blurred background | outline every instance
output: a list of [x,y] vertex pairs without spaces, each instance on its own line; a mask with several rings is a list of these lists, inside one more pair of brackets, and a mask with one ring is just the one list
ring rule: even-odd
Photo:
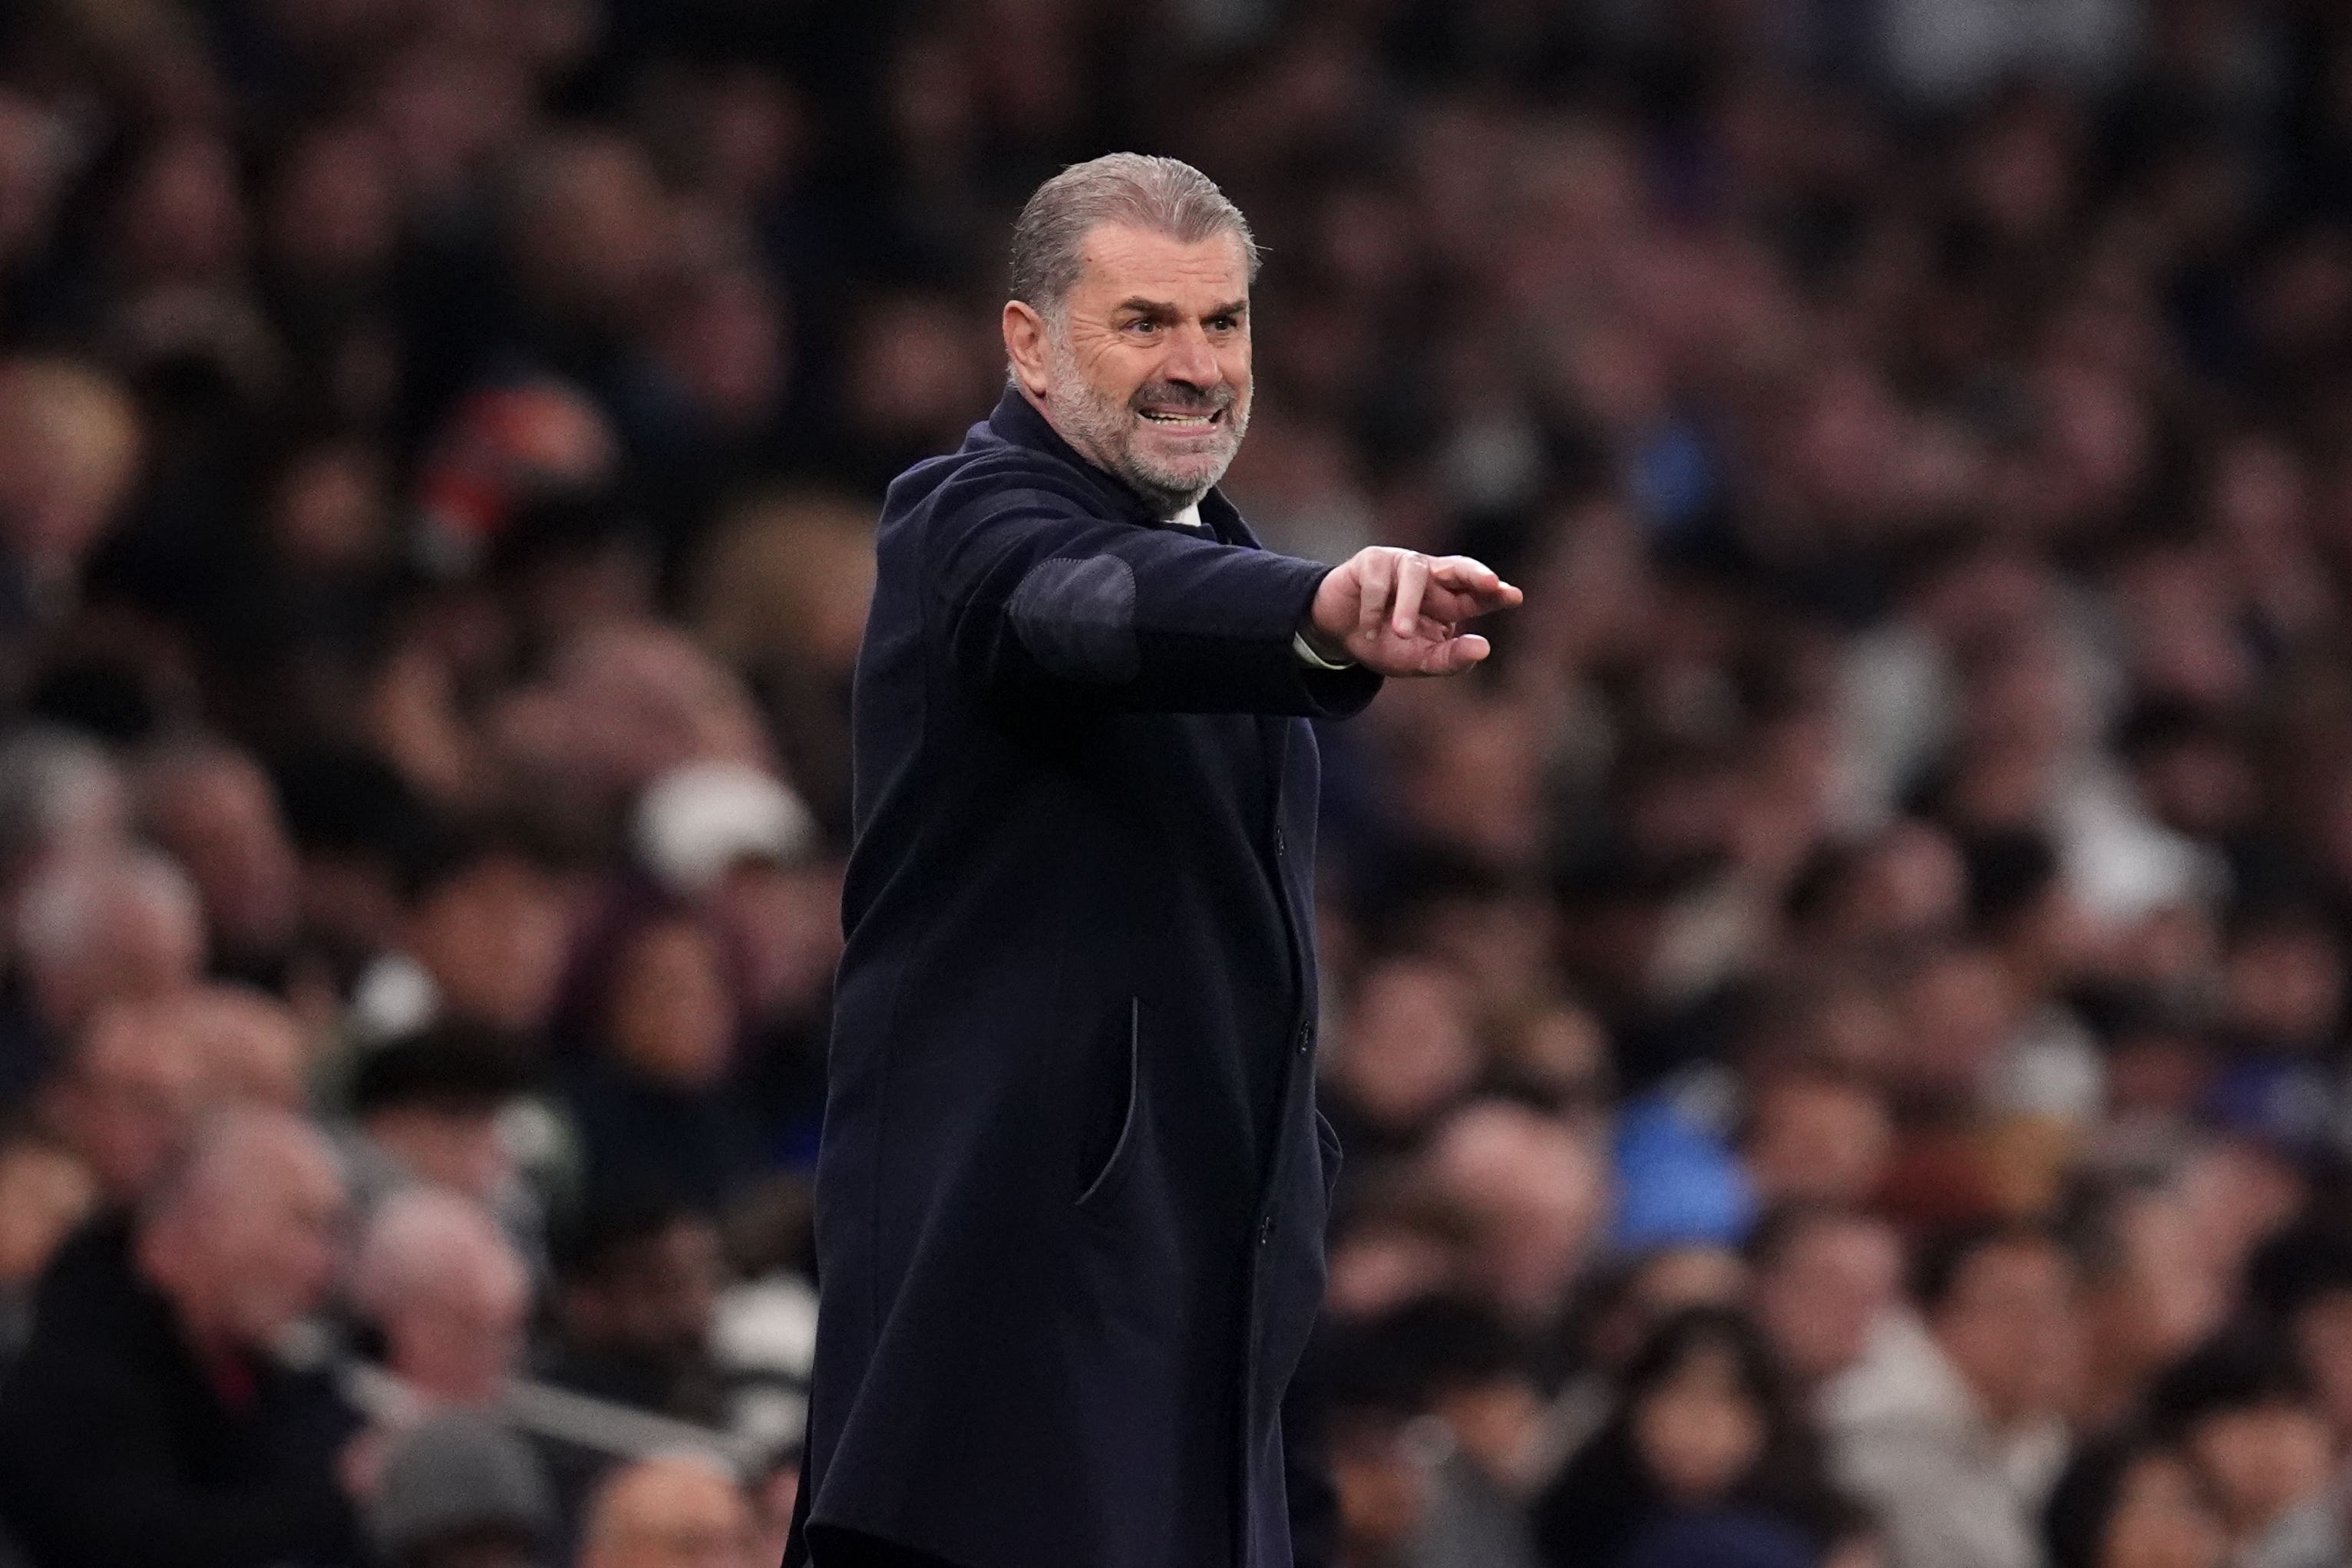
[[1274,547],[1331,561],[1370,541],[1479,554],[1528,591],[1474,677],[1389,689],[1365,718],[1325,730],[1323,1105],[1343,1135],[1328,1315],[1299,1385],[1337,1483],[1318,1531],[1342,1568],[2323,1568],[2345,1563],[2352,1403],[2352,14],[2334,0],[1189,0],[1143,10],[1059,0],[16,0],[0,10],[0,1553],[7,1568],[769,1568],[790,1506],[814,1306],[807,1223],[847,811],[846,702],[881,486],[992,406],[1006,225],[1031,188],[1066,162],[1124,147],[1183,156],[1225,185],[1262,238],[1256,423],[1226,487]]

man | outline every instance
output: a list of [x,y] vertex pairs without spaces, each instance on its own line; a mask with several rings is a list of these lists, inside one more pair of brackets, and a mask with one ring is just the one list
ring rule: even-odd
[[318,1375],[285,1368],[270,1354],[290,1326],[319,1305],[332,1280],[344,1191],[329,1146],[305,1122],[281,1110],[225,1112],[204,1126],[144,1200],[121,1267],[107,1276],[86,1270],[71,1301],[44,1298],[32,1339],[0,1394],[0,1509],[43,1568],[261,1568],[344,1563],[352,1557],[352,1517],[341,1484],[341,1456],[357,1423]]
[[356,1206],[363,1216],[390,1196],[415,1184],[440,1187],[470,1197],[493,1215],[536,1273],[544,1270],[547,1232],[542,1206],[499,1129],[499,1118],[532,1087],[529,1068],[510,1040],[497,1031],[452,1019],[367,1050],[352,1071],[348,1095],[351,1121],[341,1140]]
[[2158,1433],[2181,1444],[2210,1488],[2234,1546],[2232,1568],[2340,1568],[2347,1560],[2339,1511],[2337,1453],[2312,1381],[2288,1344],[2264,1328],[2248,1327],[2221,1334],[2183,1358],[2157,1379],[2146,1400],[2147,1423]]
[[855,685],[855,824],[815,1218],[823,1297],[796,1563],[946,1562],[961,1568],[1270,1568],[1293,1563],[1279,1410],[1321,1294],[1328,1187],[1338,1156],[1313,1112],[1311,882],[1318,762],[1307,718],[1355,713],[1388,674],[1458,673],[1488,651],[1460,622],[1520,598],[1478,562],[1372,549],[1336,569],[1264,552],[1216,489],[1250,415],[1252,239],[1240,213],[1199,172],[1171,161],[1119,154],[1070,168],[1034,193],[1016,225],[1003,329],[1013,384],[957,453],[919,465],[892,485],[877,536],[877,580]]
[[203,1107],[205,1066],[180,998],[114,1001],[100,1008],[77,1038],[43,1094],[44,1117],[68,1148],[86,1164],[108,1208],[124,1215],[148,1191],[157,1174],[174,1153]]
[[724,1375],[712,1355],[711,1337],[726,1266],[718,1224],[687,1200],[657,1194],[635,1194],[593,1205],[562,1237],[556,1252],[552,1324],[539,1375],[559,1387],[686,1421],[720,1426],[726,1418]]
[[525,1261],[489,1215],[471,1198],[450,1190],[417,1186],[396,1192],[380,1203],[359,1246],[352,1270],[352,1304],[382,1336],[384,1368],[422,1407],[491,1408],[500,1400],[521,1366],[531,1305],[530,1275]]
[[2042,1559],[2037,1520],[2067,1455],[2067,1436],[2060,1415],[2068,1406],[2080,1360],[2074,1265],[2053,1237],[2029,1225],[1990,1225],[1945,1237],[1922,1251],[1912,1287],[1920,1322],[1890,1324],[1878,1334],[1867,1358],[1827,1391],[1832,1467],[1841,1484],[1876,1512],[1886,1529],[1891,1568],[2036,1568]]
[[109,1001],[150,998],[176,992],[194,983],[205,967],[205,934],[196,893],[184,872],[167,857],[145,848],[104,844],[74,849],[44,863],[18,892],[14,909],[19,988],[0,1005],[0,1093],[21,1094],[53,1070],[94,1014]]
[[757,1527],[751,1503],[739,1481],[717,1460],[687,1452],[640,1460],[612,1474],[588,1510],[576,1568],[753,1568]]
[[1902,1243],[1891,1226],[1868,1211],[1823,1201],[1801,1199],[1768,1212],[1748,1241],[1747,1254],[1753,1270],[1753,1308],[1758,1322],[1800,1395],[1811,1405],[1846,1372],[1864,1362],[1875,1334],[1897,1305],[1903,1273]]

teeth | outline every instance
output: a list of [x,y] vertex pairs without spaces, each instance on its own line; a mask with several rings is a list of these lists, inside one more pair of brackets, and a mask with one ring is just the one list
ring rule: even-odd
[[1188,415],[1155,413],[1149,411],[1141,411],[1143,418],[1166,424],[1205,425],[1213,422],[1213,415]]

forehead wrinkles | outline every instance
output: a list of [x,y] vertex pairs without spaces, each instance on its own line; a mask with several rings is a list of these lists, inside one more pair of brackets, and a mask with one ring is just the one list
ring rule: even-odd
[[1093,229],[1083,246],[1077,287],[1072,291],[1097,297],[1093,302],[1098,309],[1132,296],[1202,309],[1248,299],[1248,270],[1238,237],[1223,233],[1192,244],[1123,225],[1105,225]]

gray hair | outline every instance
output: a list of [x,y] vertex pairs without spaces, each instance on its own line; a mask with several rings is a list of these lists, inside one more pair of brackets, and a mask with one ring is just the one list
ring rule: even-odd
[[1117,152],[1067,167],[1034,192],[1013,226],[1010,252],[1010,295],[1050,319],[1055,316],[1082,271],[1085,238],[1099,225],[1117,224],[1162,235],[1186,244],[1197,244],[1223,232],[1239,240],[1253,281],[1260,262],[1256,244],[1244,214],[1203,172],[1173,158]]

